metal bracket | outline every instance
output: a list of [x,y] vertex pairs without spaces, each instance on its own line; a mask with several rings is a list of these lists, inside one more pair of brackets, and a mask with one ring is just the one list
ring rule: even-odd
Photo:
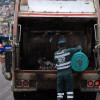
[[94,47],[96,48],[94,49],[99,48],[100,48],[100,43]]
[[22,41],[21,40],[21,25],[19,24],[17,25],[20,27],[19,38],[18,42]]
[[95,35],[95,39],[97,42],[97,32],[96,28],[97,24],[94,24],[94,29]]

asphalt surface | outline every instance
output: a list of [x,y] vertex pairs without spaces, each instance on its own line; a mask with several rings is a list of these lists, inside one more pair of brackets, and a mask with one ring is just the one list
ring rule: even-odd
[[[3,75],[2,76],[1,67],[1,63],[0,66],[0,100],[14,100],[13,93],[11,91],[11,82],[5,79]],[[74,100],[100,100],[100,93],[97,93],[98,97],[97,95],[97,99],[96,98],[95,99],[96,95],[93,94],[95,93],[88,93],[88,96],[87,93],[82,93],[79,91],[75,91],[75,99]],[[46,99],[41,98],[35,99],[31,98],[29,99],[23,98],[25,99],[15,99],[18,100],[42,100],[40,99],[44,100]],[[53,98],[55,97],[52,97],[52,99],[51,98],[49,99],[49,97],[51,97],[50,93],[46,100],[47,100],[57,100]]]
[[11,82],[6,80],[2,74],[1,69],[1,62],[0,65],[0,100],[14,100],[13,97],[13,95],[11,91]]

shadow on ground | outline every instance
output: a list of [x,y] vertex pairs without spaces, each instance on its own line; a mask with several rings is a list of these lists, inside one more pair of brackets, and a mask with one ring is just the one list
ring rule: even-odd
[[[24,100],[22,99],[26,100],[57,100],[56,95],[57,94],[52,92],[50,93],[37,93],[39,94],[35,93],[37,94],[31,94],[33,93],[24,95],[24,98],[21,98],[21,94],[22,95],[21,93],[19,96],[21,99],[15,99],[18,100]],[[96,96],[96,92],[82,92],[78,90],[75,90],[74,95],[75,99],[74,97],[74,100],[95,100]],[[65,96],[63,100],[66,100],[66,94]]]

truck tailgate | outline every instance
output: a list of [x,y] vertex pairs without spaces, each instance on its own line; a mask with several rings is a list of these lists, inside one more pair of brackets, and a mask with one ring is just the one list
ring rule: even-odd
[[47,13],[95,13],[95,8],[93,0],[34,0],[34,3],[33,0],[28,0],[29,11],[39,12],[44,13],[44,12]]

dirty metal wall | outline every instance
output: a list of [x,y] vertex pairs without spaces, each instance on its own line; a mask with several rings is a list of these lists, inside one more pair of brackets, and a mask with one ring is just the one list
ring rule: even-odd
[[[93,56],[92,52],[94,43],[93,32],[94,32],[93,28],[94,22],[84,22],[86,21],[81,22],[77,22],[74,20],[72,21],[68,19],[69,22],[67,22],[63,19],[59,18],[54,19],[46,18],[29,18],[24,19],[22,17],[19,21],[19,22],[22,26],[22,33],[20,45],[21,47],[21,66],[24,67],[26,66],[26,70],[28,68],[34,69],[38,69],[39,65],[38,66],[38,61],[39,59],[43,59],[50,62],[54,63],[54,52],[57,51],[57,41],[58,43],[59,39],[64,38],[67,42],[67,48],[71,47],[75,47],[79,45],[80,45],[83,47],[83,51],[87,56],[93,60]],[[81,19],[80,21],[82,21]]]

